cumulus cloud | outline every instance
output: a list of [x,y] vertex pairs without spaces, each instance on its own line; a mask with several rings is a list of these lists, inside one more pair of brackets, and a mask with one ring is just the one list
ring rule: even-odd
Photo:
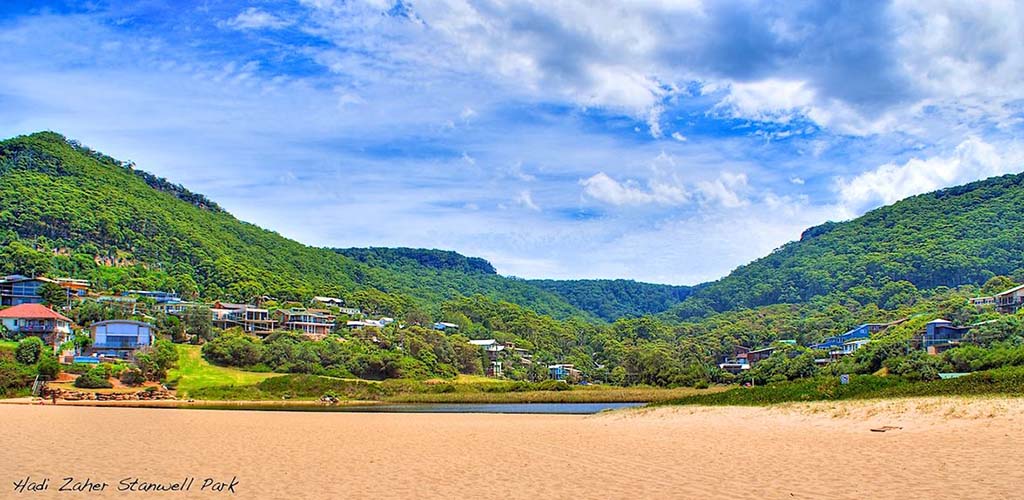
[[722,172],[716,179],[708,181],[702,181],[697,183],[697,188],[706,203],[717,203],[724,207],[733,208],[744,206],[750,203],[746,197],[746,193],[749,189],[748,182],[746,174],[741,173],[737,174],[728,172]]
[[676,131],[671,134],[671,137],[677,141],[681,142],[685,142],[687,141],[687,137],[686,137],[682,134],[680,132]]
[[291,22],[256,7],[251,7],[243,11],[233,18],[223,22],[222,25],[228,27],[239,30],[272,29],[279,29],[290,25]]
[[904,198],[946,187],[998,175],[1019,171],[1024,163],[1024,152],[1017,146],[1010,146],[1002,151],[981,139],[972,137],[959,144],[950,155],[925,158],[912,158],[902,164],[886,163],[874,169],[846,179],[837,179],[835,189],[842,205],[848,215],[856,215],[869,208],[884,204],[889,204]]
[[585,194],[594,199],[617,206],[654,204],[669,205],[677,205],[688,201],[689,195],[682,187],[662,182],[651,181],[646,189],[631,180],[619,182],[602,171],[580,182],[584,189]]

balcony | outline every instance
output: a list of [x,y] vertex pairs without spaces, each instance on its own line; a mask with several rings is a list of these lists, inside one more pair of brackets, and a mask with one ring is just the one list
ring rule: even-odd
[[96,343],[92,345],[92,348],[99,349],[137,349],[146,346],[146,344],[135,342],[104,342],[102,343]]
[[19,332],[30,333],[53,333],[63,331],[59,330],[57,326],[52,324],[47,325],[45,324],[33,324],[29,325],[20,325],[16,327]]

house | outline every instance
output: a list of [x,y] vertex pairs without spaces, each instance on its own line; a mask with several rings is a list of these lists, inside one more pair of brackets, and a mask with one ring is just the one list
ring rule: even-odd
[[459,325],[453,323],[445,322],[438,322],[433,325],[433,329],[440,331],[446,331],[452,329],[458,329]]
[[159,291],[143,290],[129,290],[122,293],[122,296],[136,296],[142,298],[146,298],[153,299],[158,304],[173,302],[180,302],[182,301],[179,295],[174,292]]
[[71,320],[43,305],[31,303],[24,303],[0,311],[0,322],[10,332],[40,337],[46,344],[51,345],[56,353],[58,347],[66,341],[71,332]]
[[128,320],[110,320],[93,323],[90,327],[90,332],[93,342],[88,352],[94,355],[124,359],[130,359],[139,348],[152,345],[156,328],[152,325],[144,322]]
[[1015,314],[1024,304],[1024,284],[1010,289],[995,295],[995,305],[998,312],[1006,314]]
[[268,310],[245,304],[219,302],[214,303],[211,311],[213,326],[222,329],[238,327],[247,333],[262,334],[270,334],[275,328],[275,323]]
[[44,302],[38,290],[46,283],[56,283],[56,281],[44,277],[32,278],[20,275],[9,275],[0,280],[0,306],[16,306],[22,304],[38,304]]
[[313,297],[313,301],[318,302],[326,306],[340,307],[344,305],[344,301],[342,299],[334,297],[318,296]]
[[870,342],[871,339],[863,338],[861,339],[856,339],[845,342],[840,349],[830,352],[830,356],[834,359],[838,359],[840,357],[850,355],[862,348]]
[[986,296],[984,297],[976,297],[968,299],[968,301],[970,304],[980,308],[988,306],[994,306],[996,303],[996,298],[993,296]]
[[505,350],[505,345],[494,339],[484,339],[482,340],[470,340],[469,344],[482,348],[485,352],[490,364],[485,370],[487,376],[494,377],[503,377],[502,362],[499,355]]
[[574,367],[572,364],[555,364],[548,366],[550,378],[565,381],[571,383],[579,383],[582,379],[582,372]]
[[339,307],[339,313],[345,315],[352,317],[356,317],[362,314],[361,310],[357,308],[345,307]]
[[738,345],[733,347],[731,355],[723,356],[719,364],[719,368],[727,372],[734,374],[738,374],[745,370],[750,370],[750,365],[748,358],[750,348]]
[[81,298],[87,295],[91,286],[89,281],[85,280],[68,278],[56,278],[55,282],[60,286],[69,292],[69,296],[73,296]]
[[954,326],[950,321],[943,319],[936,319],[926,324],[925,331],[918,337],[913,340],[917,348],[925,350],[929,355],[937,355],[949,349],[957,347],[967,340],[968,334],[971,328],[970,326]]
[[278,317],[278,328],[284,330],[293,331],[297,331],[318,336],[325,336],[330,333],[334,329],[336,318],[327,311],[314,309],[291,308],[286,310],[278,310],[276,313]]
[[862,324],[842,334],[826,338],[822,342],[809,346],[813,349],[829,350],[842,349],[845,343],[854,340],[869,339],[871,335],[880,332],[892,324]]
[[164,314],[177,316],[182,314],[189,309],[200,306],[201,304],[193,302],[178,301],[180,302],[169,302],[158,304],[154,307],[155,311],[164,313]]

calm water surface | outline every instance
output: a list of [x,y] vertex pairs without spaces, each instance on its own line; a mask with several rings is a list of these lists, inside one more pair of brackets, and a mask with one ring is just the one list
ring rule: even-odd
[[402,413],[478,413],[501,414],[593,414],[606,410],[643,406],[646,403],[497,403],[487,404],[465,403],[389,403],[387,404],[319,406],[222,406],[210,405],[196,406],[195,409],[217,409],[240,410],[339,412]]

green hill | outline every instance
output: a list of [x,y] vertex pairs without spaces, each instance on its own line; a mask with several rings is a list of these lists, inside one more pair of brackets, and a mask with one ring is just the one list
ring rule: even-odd
[[664,312],[683,300],[693,291],[694,287],[653,284],[620,279],[618,280],[530,280],[531,284],[558,295],[574,306],[594,314],[603,319],[610,321],[625,317],[634,317]]
[[724,278],[702,287],[670,311],[669,316],[679,319],[702,316],[709,313],[781,303],[799,303],[827,295],[853,299],[862,304],[873,303],[887,309],[896,307],[908,295],[921,290],[970,284],[979,285],[995,275],[1013,275],[1020,279],[1024,273],[1024,194],[1024,174],[998,177],[912,197],[872,211],[851,221],[838,223],[831,222],[806,230],[800,240],[786,244],[767,256],[740,267]]
[[498,276],[488,262],[448,252],[395,249],[332,250],[309,247],[235,218],[205,197],[48,131],[0,141],[0,273],[53,274],[91,279],[98,287],[111,290],[144,288],[171,289],[188,296],[244,301],[263,294],[285,300],[303,300],[315,295],[347,296],[362,290],[376,289],[389,294],[404,309],[414,308],[437,314],[442,302],[459,295],[481,294],[558,317],[587,315],[555,294],[520,280]]

